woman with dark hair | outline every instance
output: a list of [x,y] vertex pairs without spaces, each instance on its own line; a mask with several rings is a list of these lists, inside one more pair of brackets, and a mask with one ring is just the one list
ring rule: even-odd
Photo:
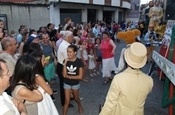
[[42,94],[43,95],[43,99],[42,101],[37,103],[38,107],[38,113],[39,111],[38,115],[58,115],[57,109],[56,108],[52,100],[54,98],[53,96],[51,100],[51,97],[53,93],[53,92],[49,84],[48,84],[44,74],[44,67],[47,62],[47,61],[43,53],[38,51],[35,51],[30,54],[34,59],[35,57],[37,64],[36,75],[35,73],[36,79],[36,83],[40,86],[42,87],[38,89]]
[[12,97],[18,98],[17,99],[24,103],[27,109],[27,111],[28,115],[38,115],[38,111],[37,102],[43,101],[42,100],[43,98],[41,93],[39,92],[37,83],[36,82],[36,76],[37,64],[36,60],[32,57],[28,55],[23,55],[25,56],[20,57],[17,62],[15,68],[14,73],[11,79],[11,81]]
[[109,37],[109,33],[105,31],[102,34],[102,39],[100,47],[102,54],[102,73],[103,73],[102,77],[105,78],[104,83],[105,84],[109,82],[107,81],[109,81],[111,77],[111,73],[112,71],[116,71],[117,68],[116,67],[114,58],[116,46],[112,39]]
[[63,115],[67,115],[69,103],[70,103],[71,93],[72,92],[74,99],[78,105],[78,108],[80,115],[84,114],[83,113],[82,107],[79,96],[79,91],[80,85],[79,81],[82,80],[83,74],[83,61],[82,63],[81,59],[77,58],[76,53],[77,55],[77,46],[73,45],[69,45],[67,49],[67,52],[68,58],[64,60],[63,69],[64,84],[65,100],[65,102],[63,110]]

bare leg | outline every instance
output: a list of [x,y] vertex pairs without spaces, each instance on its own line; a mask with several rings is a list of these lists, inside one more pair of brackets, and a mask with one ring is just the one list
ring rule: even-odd
[[71,91],[71,89],[64,89],[65,93],[65,103],[63,109],[63,115],[67,115],[69,103],[70,103]]
[[73,91],[73,95],[76,102],[78,106],[78,108],[80,115],[83,115],[83,109],[80,101],[79,94],[79,89],[75,90],[71,90]]

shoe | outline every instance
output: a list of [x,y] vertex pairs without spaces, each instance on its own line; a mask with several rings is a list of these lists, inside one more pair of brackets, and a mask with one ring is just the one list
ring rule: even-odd
[[68,107],[71,108],[73,108],[75,106],[71,104],[70,103]]
[[94,77],[94,75],[92,74],[89,75],[92,77]]
[[92,74],[95,76],[97,76],[97,74],[95,73]]
[[99,75],[100,74],[97,70],[97,74]]
[[57,94],[59,92],[54,90],[53,89],[53,94]]
[[103,85],[107,84],[109,81],[110,80],[104,80]]
[[52,96],[54,95],[51,95],[52,101],[53,101],[57,100]]
[[80,101],[84,100],[83,99],[83,97],[80,97]]

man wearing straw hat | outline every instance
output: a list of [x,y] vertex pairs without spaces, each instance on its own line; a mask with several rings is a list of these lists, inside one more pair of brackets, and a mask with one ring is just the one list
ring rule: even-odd
[[151,91],[153,86],[153,82],[152,78],[144,73],[140,70],[146,63],[147,59],[147,52],[146,47],[142,44],[138,42],[134,42],[125,50],[124,55],[125,60],[128,66],[127,69],[120,73],[115,76],[112,82],[107,95],[105,103],[99,115],[144,115],[144,106],[147,96]]

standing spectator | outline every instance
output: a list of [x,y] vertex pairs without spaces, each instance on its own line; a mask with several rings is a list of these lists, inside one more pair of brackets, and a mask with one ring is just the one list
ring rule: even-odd
[[39,86],[37,85],[36,80],[36,76],[37,64],[36,60],[32,57],[28,55],[23,55],[25,56],[20,57],[17,62],[15,68],[14,73],[12,77],[11,84],[12,93],[12,97],[16,98],[25,104],[27,110],[27,114],[30,115],[38,115],[38,111],[37,102],[43,101],[41,100],[43,99],[42,95],[38,89]]
[[90,74],[91,77],[97,76],[96,67],[96,62],[94,53],[94,49],[90,49],[88,57],[88,67]]
[[[1,59],[0,60],[0,107],[1,109],[0,114],[3,115],[27,115],[27,113],[26,109],[24,105],[21,101],[17,100],[16,99],[9,96],[5,91],[9,86],[10,85],[9,83],[11,75],[12,75],[8,69],[8,68],[5,61]],[[16,103],[18,104],[15,104]]]
[[[0,19],[0,42],[5,36],[4,25],[4,21]],[[2,50],[1,46],[0,49],[1,50]]]
[[55,27],[55,25],[51,23],[48,23],[47,26],[47,33],[48,33],[50,38],[52,38],[54,35],[54,31],[53,31]]
[[158,39],[154,30],[154,26],[153,25],[149,25],[149,30],[146,34],[144,38],[144,39],[146,42],[147,54],[148,58],[147,56],[148,61],[152,62],[152,53],[155,47],[153,43],[155,41]]
[[82,80],[83,74],[83,65],[82,61],[78,58],[77,59],[76,53],[77,55],[77,47],[74,45],[69,45],[67,49],[67,53],[68,57],[69,58],[65,59],[63,68],[64,86],[65,96],[65,102],[63,111],[63,115],[67,115],[68,108],[70,101],[71,96],[71,92],[72,92],[74,99],[78,105],[79,114],[82,115],[83,115],[83,111],[79,96],[79,91],[80,85],[79,81]]
[[63,30],[66,31],[66,28],[71,25],[72,21],[71,18],[67,17],[66,19],[65,17],[65,21],[66,25],[65,23]]
[[23,28],[19,28],[18,31],[19,32],[16,39],[18,44],[20,44],[21,43],[23,38],[22,35],[24,33],[24,29]]
[[107,84],[111,78],[111,72],[116,70],[117,69],[116,67],[114,58],[116,46],[115,44],[109,36],[109,33],[107,32],[103,32],[102,35],[103,37],[100,47],[102,54],[102,73],[103,73],[102,77],[106,79],[104,80],[103,84]]
[[0,58],[5,60],[9,69],[9,71],[13,74],[15,67],[15,65],[17,60],[18,59],[14,58],[14,56],[16,52],[17,47],[18,45],[15,39],[10,37],[5,37],[1,42],[2,48],[4,52],[0,54]]
[[96,66],[97,74],[100,74],[101,70],[100,71],[100,66],[102,66],[102,54],[100,48],[101,42],[101,38],[96,38],[95,41],[95,46],[94,51],[95,49],[94,53],[96,60]]
[[116,75],[113,80],[109,89],[104,106],[103,106],[102,110],[99,115],[144,115],[144,106],[147,96],[151,91],[153,86],[153,82],[152,78],[144,73],[140,70],[146,63],[147,58],[146,53],[147,52],[145,46],[140,43],[136,42],[132,44],[131,45],[131,46],[125,50],[124,54],[126,62],[128,66],[128,68],[124,71],[119,74]]
[[[59,78],[60,86],[60,91],[61,105],[64,106],[65,102],[65,94],[63,86],[64,80],[64,78],[62,73],[63,69],[63,60],[67,59],[67,47],[72,43],[73,39],[73,33],[70,31],[65,31],[64,40],[60,43],[57,53],[57,62],[58,60],[57,67],[57,74]],[[73,105],[69,104],[69,107],[73,107]]]
[[149,4],[149,9],[148,7],[145,11],[145,21],[146,19],[145,23],[146,29],[146,33],[148,31],[149,21],[150,21],[149,16],[149,12],[150,8],[154,6],[154,2],[152,1],[150,1]]
[[97,32],[99,32],[98,29],[98,25],[96,23],[95,25],[92,30],[92,31],[95,35],[96,38],[99,33]]
[[55,68],[54,61],[56,61],[55,57],[53,53],[53,47],[51,41],[48,39],[50,39],[49,34],[46,33],[42,35],[42,43],[41,41],[40,45],[43,51],[43,53],[45,56],[45,57],[49,56],[50,57],[48,63],[44,68],[44,71],[46,79],[50,82],[53,77],[54,79],[55,75]]

